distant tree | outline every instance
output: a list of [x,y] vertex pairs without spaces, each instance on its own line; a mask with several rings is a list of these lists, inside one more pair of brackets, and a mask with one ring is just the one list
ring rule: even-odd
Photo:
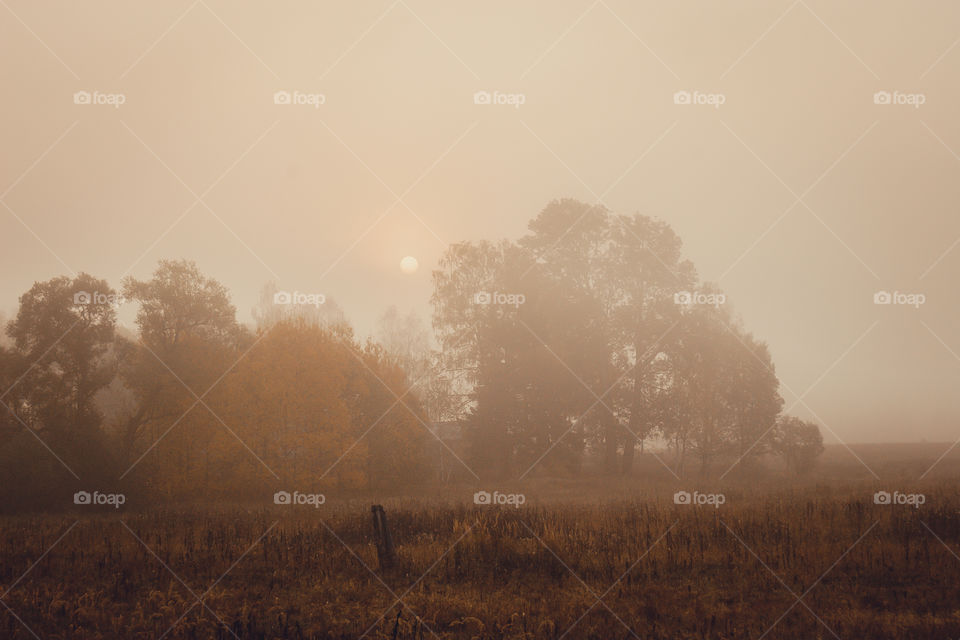
[[464,420],[470,466],[498,475],[506,475],[511,463],[513,450],[508,423],[508,396],[501,384],[489,384],[487,374],[494,358],[500,362],[499,351],[488,344],[492,318],[487,307],[477,303],[486,292],[494,291],[501,277],[507,252],[513,249],[507,242],[496,245],[488,242],[472,243],[465,242],[451,245],[441,258],[438,270],[433,272],[434,292],[431,300],[434,306],[433,323],[439,345],[439,367],[447,373],[451,388],[459,390],[469,402],[463,403],[463,413],[457,417]]
[[680,333],[683,349],[689,365],[686,370],[686,413],[680,417],[690,425],[686,448],[697,456],[702,476],[708,476],[715,461],[729,451],[734,431],[734,418],[731,410],[729,394],[735,381],[731,355],[735,350],[734,339],[725,328],[726,314],[724,310],[702,305],[695,305],[686,311]]
[[395,306],[391,306],[379,318],[375,335],[376,341],[382,346],[386,359],[398,366],[406,373],[411,392],[417,399],[433,423],[458,420],[461,416],[461,398],[454,393],[451,373],[443,368],[443,360],[440,352],[431,348],[431,337],[427,325],[413,310],[403,316]]
[[591,439],[602,448],[605,469],[609,472],[630,472],[637,446],[654,431],[655,423],[651,408],[658,383],[657,360],[667,347],[671,326],[679,319],[679,310],[672,304],[674,292],[693,287],[695,276],[691,263],[682,260],[680,240],[667,224],[642,215],[617,215],[603,207],[567,199],[551,202],[529,225],[531,233],[520,240],[521,245],[533,251],[542,270],[555,282],[563,286],[566,294],[590,302],[596,313],[590,323],[590,335],[598,337],[603,360],[593,362],[593,373],[578,372],[596,395],[610,391],[592,412],[593,420],[588,420]]
[[447,422],[456,422],[463,417],[466,406],[469,402],[469,397],[462,393],[458,393],[454,386],[455,377],[451,372],[444,369],[442,356],[439,351],[431,350],[427,366],[429,373],[423,376],[415,383],[414,390],[431,421],[436,423]]
[[167,483],[164,490],[173,490],[173,484],[184,490],[210,478],[209,447],[216,432],[223,429],[216,417],[197,401],[229,369],[252,339],[237,323],[227,289],[216,280],[202,274],[194,263],[185,260],[165,261],[160,262],[152,277],[144,281],[128,277],[122,285],[126,300],[139,304],[136,320],[139,334],[137,343],[123,342],[118,348],[121,360],[120,374],[125,385],[136,397],[136,408],[120,428],[121,450],[126,463],[130,464],[162,437],[162,448],[153,451],[153,461],[140,463],[148,474],[163,473]]
[[768,450],[764,445],[765,436],[776,424],[784,402],[779,393],[779,384],[768,346],[738,326],[727,326],[728,333],[732,336],[730,360],[732,378],[727,396],[733,424],[732,437],[732,452],[737,458],[739,466],[745,471],[755,471],[758,458]]
[[[327,332],[307,324],[282,321],[271,328],[237,366],[234,373],[216,390],[214,399],[216,409],[246,444],[264,461],[263,465],[227,433],[219,434],[213,469],[222,480],[220,484],[241,492],[263,488],[262,480],[270,479],[270,470],[282,474],[286,481],[302,486],[313,486],[319,478],[354,441],[347,397],[363,393],[359,388],[350,392],[344,370],[356,364],[349,352]],[[363,470],[352,459],[343,462],[337,469],[337,478],[346,485],[360,484]]]
[[283,321],[273,326],[237,365],[235,372],[213,393],[212,405],[256,457],[224,429],[214,439],[211,465],[218,480],[215,491],[232,491],[245,496],[269,486],[271,469],[292,485],[306,487],[327,485],[345,488],[378,487],[424,479],[426,467],[424,442],[429,436],[423,424],[427,419],[414,396],[395,402],[407,385],[403,371],[374,343],[361,347],[351,338],[329,328],[311,325],[301,321]]
[[429,418],[416,396],[402,396],[409,384],[406,373],[390,359],[381,346],[374,343],[368,343],[359,349],[355,346],[351,357],[355,366],[350,370],[350,388],[365,389],[361,393],[351,396],[349,404],[354,438],[366,445],[367,453],[364,460],[366,486],[382,487],[405,483],[419,483],[427,477],[426,442],[433,439],[429,432]]
[[5,347],[9,348],[13,346],[13,342],[7,334],[6,331],[6,327],[9,321],[7,314],[0,310],[0,348]]
[[[721,302],[702,304],[705,295],[722,302],[722,293],[713,286],[699,284],[692,264],[682,258],[680,240],[667,224],[642,215],[624,216],[573,199],[550,202],[529,225],[530,233],[515,243],[459,243],[447,249],[434,276],[434,319],[445,370],[460,372],[469,399],[469,433],[478,464],[494,467],[504,476],[551,451],[543,466],[566,457],[572,461],[589,448],[600,451],[606,472],[630,472],[635,452],[649,437],[663,437],[676,448],[680,467],[688,454],[696,454],[702,474],[708,474],[718,459],[737,456],[745,468],[764,450],[753,443],[769,430],[782,405],[768,347],[741,328]],[[526,303],[513,309],[489,299],[489,295],[522,293]]]
[[814,423],[790,416],[781,416],[771,434],[771,448],[772,452],[782,457],[788,469],[795,473],[800,474],[810,471],[816,460],[824,452],[823,438],[819,427]]
[[214,279],[204,276],[194,262],[183,260],[162,260],[150,280],[141,281],[129,276],[123,281],[123,294],[126,299],[140,304],[136,320],[141,340],[149,347],[159,352],[169,353],[192,338],[199,338],[227,342],[234,340],[237,335],[236,310],[230,302],[227,288]]
[[449,371],[456,379],[454,386],[468,393],[472,392],[479,378],[481,353],[480,334],[481,328],[488,320],[485,306],[477,304],[477,295],[495,291],[502,279],[502,273],[509,254],[515,252],[515,248],[507,241],[496,244],[484,241],[475,244],[466,242],[451,245],[440,259],[439,269],[433,271],[434,291],[431,300],[434,308],[433,325],[439,345],[444,370]]
[[[590,318],[581,316],[580,320],[590,332],[580,334],[580,339],[590,336],[598,341],[587,362],[583,357],[588,353],[582,348],[569,349],[568,357],[578,354],[583,367],[575,367],[565,361],[588,395],[600,395],[621,377],[614,364],[614,354],[619,346],[613,319],[613,311],[623,293],[622,284],[616,279],[613,268],[611,247],[614,240],[613,217],[605,207],[565,199],[551,202],[528,225],[530,233],[519,240],[519,245],[529,251],[531,261],[535,261],[536,267],[528,269],[525,278],[538,277],[549,283],[546,287],[582,313],[589,309]],[[575,416],[580,435],[602,445],[606,469],[614,472],[618,447],[624,442],[623,416],[627,415],[617,404],[615,396],[611,395],[598,402],[592,402],[583,408],[587,415]]]
[[[661,368],[663,356],[678,337],[674,330],[682,312],[675,303],[675,294],[695,288],[696,276],[692,263],[682,257],[682,243],[671,227],[665,222],[641,215],[610,217],[610,232],[611,238],[608,273],[611,281],[613,303],[609,312],[618,350],[615,354],[619,384],[614,393],[626,419],[626,429],[621,431],[623,442],[623,459],[619,469],[625,473],[631,471],[635,450],[646,437],[656,434],[656,421],[652,413],[652,404],[662,382]],[[614,448],[608,444],[606,449],[608,458]],[[614,467],[608,459],[608,469]]]
[[466,433],[471,467],[499,478],[520,476],[533,466],[577,470],[585,443],[586,425],[603,417],[602,405],[596,405],[586,383],[595,388],[610,366],[603,332],[597,322],[600,313],[595,298],[550,277],[537,262],[532,250],[507,243],[498,244],[454,244],[441,260],[441,271],[435,272],[434,319],[446,371],[457,372],[472,402],[469,406]]
[[[13,341],[16,352],[31,365],[22,383],[31,388],[30,415],[35,418],[45,405],[49,411],[60,412],[70,423],[49,422],[38,426],[61,436],[66,430],[96,427],[98,418],[92,398],[113,376],[112,366],[104,358],[114,338],[117,297],[105,281],[82,273],[73,279],[62,277],[36,284],[20,298],[20,308],[16,317],[7,327],[7,334]],[[60,409],[50,409],[54,404]]]
[[[431,300],[433,307],[433,325],[440,350],[435,365],[442,372],[451,396],[461,398],[462,402],[454,403],[453,418],[464,421],[470,466],[482,471],[488,468],[494,475],[505,475],[512,462],[513,446],[507,421],[507,393],[501,380],[489,375],[491,364],[506,359],[500,357],[499,346],[489,344],[493,318],[488,307],[477,303],[485,293],[495,291],[502,280],[505,264],[515,249],[510,243],[464,242],[451,245],[441,257],[438,269],[433,272],[434,290]],[[477,414],[481,405],[486,413]]]
[[[72,479],[57,457],[76,474],[89,480],[103,479],[111,475],[113,467],[101,429],[102,417],[93,398],[114,376],[115,364],[108,354],[114,338],[116,295],[105,281],[82,273],[74,278],[62,277],[36,283],[21,298],[17,316],[5,326],[12,345],[0,353],[1,396],[6,444],[0,454],[1,466],[15,475],[8,487],[31,487],[38,497]],[[34,431],[35,438],[26,429]]]
[[411,383],[415,383],[420,377],[428,373],[431,360],[430,335],[424,322],[413,310],[403,316],[395,306],[391,306],[379,317],[375,338],[384,350],[386,355],[408,373]]

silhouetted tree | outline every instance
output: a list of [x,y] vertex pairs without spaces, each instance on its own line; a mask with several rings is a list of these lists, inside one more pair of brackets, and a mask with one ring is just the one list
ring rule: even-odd
[[6,470],[15,476],[7,486],[12,490],[28,487],[38,496],[49,498],[52,490],[65,490],[72,480],[70,471],[90,482],[104,481],[114,470],[101,427],[102,416],[93,399],[115,374],[115,364],[109,354],[114,338],[117,296],[104,280],[82,273],[74,278],[62,277],[36,283],[21,298],[17,315],[5,328],[13,346],[0,354],[3,383],[3,398],[7,440],[0,455]]
[[771,448],[774,453],[782,457],[788,469],[798,474],[802,474],[811,470],[816,459],[824,451],[823,437],[817,424],[791,416],[781,416],[771,434]]

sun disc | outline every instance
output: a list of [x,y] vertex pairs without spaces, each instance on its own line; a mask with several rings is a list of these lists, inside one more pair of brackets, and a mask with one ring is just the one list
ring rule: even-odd
[[401,260],[400,265],[401,272],[408,275],[415,273],[418,269],[419,265],[417,259],[412,256],[406,256]]

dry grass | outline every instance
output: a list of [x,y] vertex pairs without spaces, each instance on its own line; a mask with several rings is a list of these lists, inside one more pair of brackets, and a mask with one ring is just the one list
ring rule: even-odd
[[386,503],[400,566],[388,574],[378,573],[368,502],[329,504],[318,510],[286,507],[85,515],[46,556],[42,555],[77,519],[66,516],[11,517],[0,522],[0,583],[4,592],[40,557],[35,567],[2,598],[11,610],[0,609],[0,636],[13,639],[33,637],[22,623],[44,638],[231,638],[278,638],[356,638],[369,629],[369,638],[560,638],[574,623],[566,638],[805,638],[946,638],[960,636],[960,503],[954,482],[940,481],[922,488],[928,501],[921,509],[874,505],[869,486],[837,492],[814,488],[763,495],[732,491],[721,509],[673,505],[668,494],[602,504],[528,505],[519,509],[411,501]]

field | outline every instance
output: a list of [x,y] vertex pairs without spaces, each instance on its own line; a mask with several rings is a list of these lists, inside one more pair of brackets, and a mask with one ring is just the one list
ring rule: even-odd
[[[527,502],[519,507],[473,505],[469,487],[417,498],[388,497],[383,500],[398,555],[396,567],[380,572],[368,499],[331,500],[320,508],[277,506],[164,509],[9,517],[0,523],[1,638],[361,638],[631,638],[957,638],[960,634],[960,498],[952,459],[937,477],[912,485],[854,479],[831,485],[810,481],[804,485],[742,483],[700,490],[723,492],[725,503],[718,507],[674,504],[672,488],[660,478],[639,492],[636,479],[621,481],[603,497],[596,486],[574,491],[566,481],[525,485]],[[923,505],[874,504],[873,493],[881,488],[925,496]]]

